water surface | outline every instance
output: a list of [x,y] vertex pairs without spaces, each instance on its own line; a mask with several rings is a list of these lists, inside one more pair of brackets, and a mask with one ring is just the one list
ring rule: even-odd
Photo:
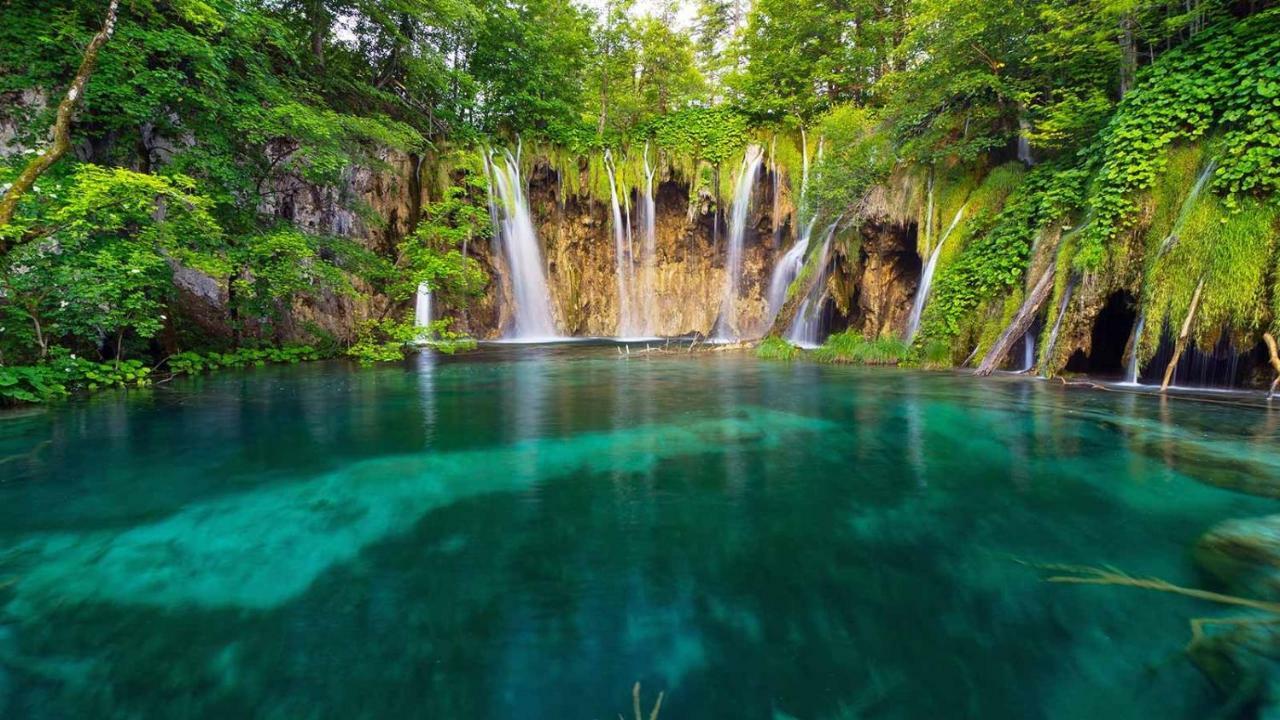
[[661,718],[1198,718],[1212,711],[1219,698],[1184,656],[1188,619],[1220,610],[1185,598],[1119,588],[1052,585],[1037,563],[1099,564],[1203,587],[1188,550],[1205,528],[1222,519],[1275,512],[1276,503],[1227,490],[1280,476],[1280,416],[1266,410],[1067,388],[1034,381],[765,362],[734,352],[620,356],[613,347],[490,347],[458,359],[425,355],[400,365],[360,371],[337,362],[224,373],[3,418],[0,427],[0,718],[155,717],[592,719],[628,711],[632,683],[667,693]]

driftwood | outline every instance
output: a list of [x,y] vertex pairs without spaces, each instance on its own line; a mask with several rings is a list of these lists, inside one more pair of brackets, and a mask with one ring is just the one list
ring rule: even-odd
[[1187,346],[1191,328],[1198,308],[1205,280],[1201,278],[1196,287],[1186,316],[1179,335],[1176,340],[1172,357],[1166,366],[1160,390],[1164,393],[1170,385],[1177,365]]
[[1273,336],[1269,333],[1263,333],[1263,339],[1268,349],[1269,357],[1269,362],[1273,369],[1278,374],[1269,387],[1267,398],[1269,399],[1274,396],[1277,386],[1280,385],[1280,353],[1277,349],[1277,343]]
[[1217,625],[1280,624],[1280,603],[1265,601],[1175,585],[1159,578],[1145,578],[1135,577],[1111,567],[1103,568],[1063,565],[1041,566],[1070,574],[1047,577],[1046,582],[1059,583],[1123,586],[1175,594],[1222,604],[1244,607],[1269,613],[1277,617],[1213,618],[1195,618],[1190,621],[1193,644],[1204,637],[1204,627]]
[[[70,126],[87,84],[96,66],[100,50],[114,34],[119,8],[119,0],[111,0],[102,29],[95,35],[86,48],[79,68],[58,108],[54,126],[52,144],[29,163],[0,199],[0,227],[8,225],[12,220],[21,197],[31,190],[37,180],[53,165],[71,149]],[[0,240],[0,253],[7,249]]]
[[979,364],[975,374],[982,376],[990,376],[1007,355],[1016,341],[1026,333],[1037,315],[1041,307],[1051,294],[1056,267],[1056,263],[1051,263],[1041,276],[1008,326],[995,342]]
[[[646,720],[642,714],[640,693],[641,691],[641,684],[637,681],[633,687],[633,710],[635,720]],[[649,716],[647,720],[658,720],[660,710],[664,697],[664,693],[660,692]],[[619,720],[624,720],[623,716],[619,714]]]

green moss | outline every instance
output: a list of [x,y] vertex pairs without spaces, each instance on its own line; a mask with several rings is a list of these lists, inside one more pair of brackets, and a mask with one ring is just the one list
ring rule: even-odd
[[1147,331],[1141,347],[1142,356],[1149,357],[1154,352],[1161,329],[1167,326],[1176,332],[1184,321],[1197,285],[1203,280],[1204,287],[1193,326],[1193,336],[1203,346],[1216,342],[1224,328],[1232,328],[1240,345],[1250,343],[1249,333],[1262,327],[1267,316],[1274,312],[1268,306],[1265,289],[1274,261],[1278,238],[1277,225],[1280,209],[1253,199],[1241,199],[1234,210],[1228,208],[1223,200],[1206,193],[1192,206],[1169,251],[1156,261],[1148,274],[1144,301]]
[[1224,194],[1227,207],[1234,208],[1248,196],[1274,196],[1280,189],[1280,133],[1275,126],[1275,99],[1280,87],[1271,77],[1275,58],[1280,51],[1280,35],[1273,30],[1280,21],[1280,9],[1269,9],[1242,20],[1227,20],[1201,33],[1184,46],[1166,53],[1145,71],[1138,89],[1126,96],[1089,156],[1102,158],[1088,197],[1095,221],[1083,237],[1073,263],[1086,271],[1100,267],[1114,248],[1112,242],[1135,222],[1141,193],[1151,189],[1170,168],[1170,155],[1164,150],[1180,141],[1195,141],[1216,127],[1221,133],[1220,165],[1213,178],[1213,188]]

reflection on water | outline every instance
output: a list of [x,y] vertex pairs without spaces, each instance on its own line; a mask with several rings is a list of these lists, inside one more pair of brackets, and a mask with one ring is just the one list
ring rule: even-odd
[[1182,655],[1187,619],[1206,612],[1193,600],[1123,589],[1047,585],[1023,561],[1110,565],[1188,585],[1201,584],[1186,549],[1214,521],[1273,512],[1274,501],[1233,491],[1268,494],[1280,473],[1275,412],[1072,389],[1038,382],[757,361],[734,353],[620,356],[611,346],[488,347],[468,357],[420,356],[402,365],[357,372],[334,363],[220,374],[137,393],[103,396],[0,423],[0,717],[242,717],[603,718],[628,710],[632,682],[667,692],[662,715],[678,718],[1203,717],[1216,705],[1213,692]]

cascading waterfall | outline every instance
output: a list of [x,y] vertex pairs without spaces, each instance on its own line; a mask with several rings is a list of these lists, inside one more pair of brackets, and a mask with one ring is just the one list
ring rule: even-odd
[[502,160],[486,157],[486,169],[489,174],[491,190],[496,188],[496,201],[491,209],[491,215],[495,223],[495,238],[499,238],[508,267],[514,298],[514,322],[506,335],[509,339],[526,340],[554,339],[559,336],[554,319],[539,239],[535,231],[519,168],[519,148],[516,155],[504,151]]
[[415,302],[415,328],[424,329],[429,327],[431,322],[432,297],[429,285],[425,282],[421,282],[417,288]]
[[933,249],[925,266],[912,306],[908,321],[906,336],[906,341],[911,344],[918,330],[923,310],[928,299],[940,254],[948,238],[962,219],[966,205],[962,205],[958,210],[950,225],[940,238],[937,244]]
[[740,335],[738,327],[737,304],[741,280],[746,224],[754,182],[763,161],[763,153],[758,145],[750,145],[747,150],[736,183],[731,216],[725,266],[726,277],[724,297],[715,335],[716,340],[726,341],[737,339]]
[[[1197,178],[1179,210],[1179,213],[1170,232],[1162,241],[1155,258],[1157,262],[1169,251],[1177,240],[1179,234],[1196,202],[1216,168],[1216,159],[1208,162]],[[1126,384],[1138,385],[1140,370],[1139,351],[1145,325],[1145,310],[1140,303],[1134,330],[1130,344],[1130,351],[1126,366]],[[1139,295],[1139,304],[1145,293],[1145,286]]]
[[1044,365],[1052,361],[1052,355],[1058,339],[1063,321],[1074,291],[1076,278],[1073,274],[1069,279],[1059,303],[1056,317],[1043,352],[1042,375],[1044,374]]
[[821,344],[821,320],[823,303],[826,298],[830,246],[839,223],[839,218],[826,228],[823,243],[817,257],[819,274],[815,283],[799,308],[787,333],[787,340],[794,345],[804,348],[815,348]]
[[639,210],[641,228],[643,233],[641,266],[643,334],[654,335],[658,330],[658,320],[656,278],[657,251],[656,246],[656,205],[654,193],[654,170],[648,159],[648,144],[646,143],[644,159],[645,184]]
[[1024,343],[1024,361],[1021,372],[1026,373],[1033,372],[1035,365],[1035,350],[1036,340],[1034,328],[1029,328],[1024,335],[1023,341]]
[[768,293],[768,303],[769,321],[766,327],[771,326],[785,303],[788,288],[799,274],[804,262],[804,257],[809,245],[811,234],[817,219],[815,215],[804,227],[796,242],[777,262],[772,272]]
[[616,334],[620,337],[635,337],[638,333],[633,304],[634,271],[630,225],[621,205],[617,188],[616,171],[610,152],[605,151],[605,161],[611,195],[613,233],[615,244],[615,268],[619,313]]

